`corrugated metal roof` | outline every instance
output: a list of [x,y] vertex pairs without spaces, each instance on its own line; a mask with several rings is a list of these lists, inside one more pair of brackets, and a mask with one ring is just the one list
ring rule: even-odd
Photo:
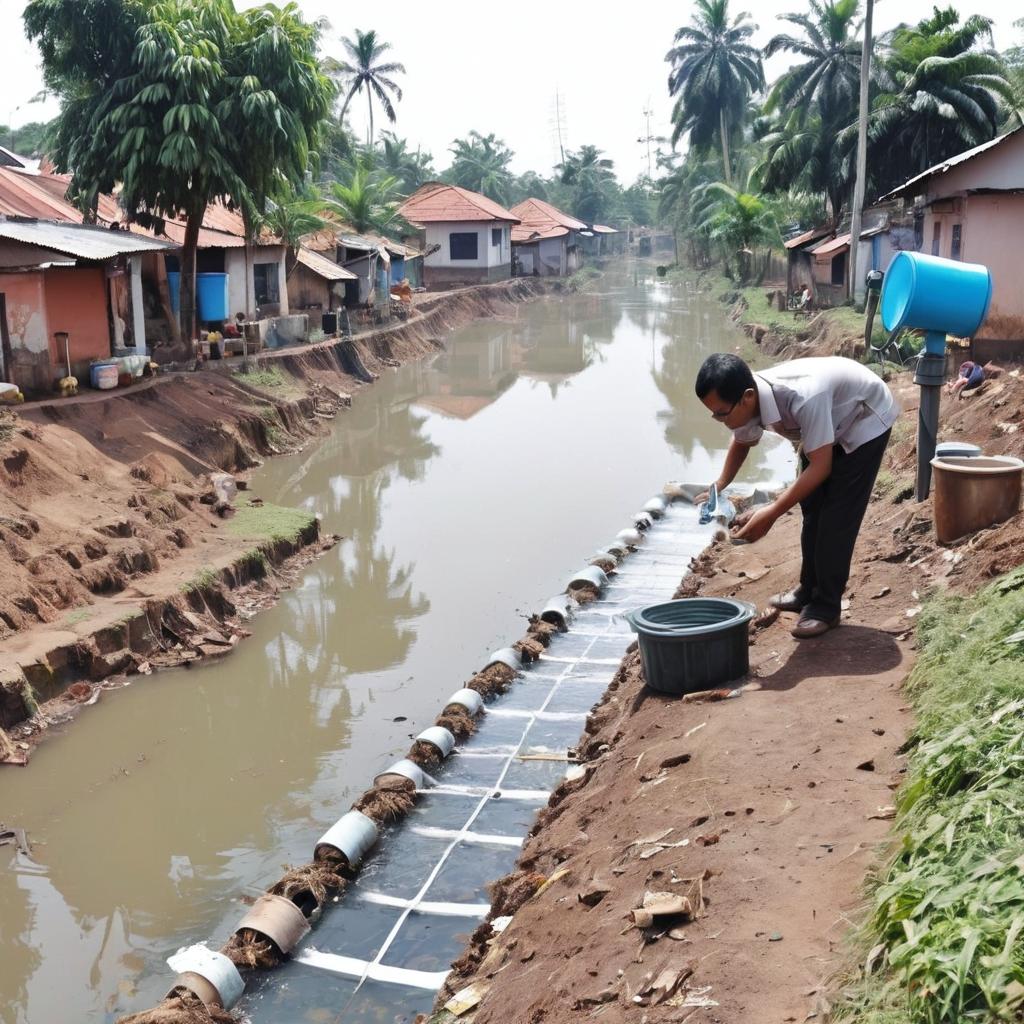
[[512,228],[512,241],[519,241],[563,236],[570,231],[583,231],[588,226],[583,222],[569,215],[543,200],[531,197],[514,206],[510,212],[520,220],[520,224]]
[[350,280],[358,280],[357,275],[319,254],[304,247],[300,247],[297,253],[297,261],[308,269],[322,278],[329,281]]
[[918,184],[931,177],[945,173],[954,167],[970,160],[998,146],[1022,130],[1021,125],[1010,131],[989,141],[955,156],[928,169],[909,180],[889,193],[881,197],[880,202],[904,194]]
[[819,227],[804,232],[784,242],[784,246],[787,250],[796,248],[814,240],[824,237],[829,234],[831,229],[823,227]]
[[0,224],[0,238],[6,238],[84,259],[103,260],[126,254],[164,250],[174,248],[172,244],[125,231],[113,231],[108,228],[39,220],[21,220],[1,219]]
[[519,223],[518,217],[486,196],[454,185],[432,182],[423,185],[399,207],[401,215],[414,224],[445,222],[498,221]]
[[843,249],[849,249],[851,238],[850,232],[825,241],[816,247],[811,251],[815,257],[823,257],[828,255],[832,255]]

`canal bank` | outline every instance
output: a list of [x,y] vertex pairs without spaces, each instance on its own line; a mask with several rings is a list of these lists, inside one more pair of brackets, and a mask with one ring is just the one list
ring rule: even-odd
[[[751,682],[737,699],[707,703],[674,701],[646,689],[637,652],[628,652],[607,698],[592,712],[580,748],[587,774],[553,794],[512,874],[494,886],[489,921],[476,932],[438,997],[430,1024],[479,1023],[506,1021],[509,1005],[524,1019],[556,1024],[584,1019],[659,1022],[932,1019],[936,985],[974,1010],[1019,999],[1000,974],[1017,930],[1011,909],[985,922],[984,901],[1016,875],[1006,846],[987,848],[988,817],[1002,813],[982,789],[1018,787],[1017,771],[991,772],[977,759],[1018,730],[1021,684],[1016,655],[1020,618],[998,598],[1018,591],[1024,539],[1020,516],[947,546],[935,541],[931,503],[912,500],[918,390],[905,373],[890,382],[903,406],[858,546],[841,629],[801,644],[788,635],[794,616],[782,615],[751,633]],[[790,588],[799,569],[799,514],[790,513],[755,546],[718,545],[697,561],[676,596],[732,596],[764,606],[770,594]],[[1020,369],[1007,369],[974,398],[943,401],[940,439],[974,442],[988,453],[1021,456],[1024,446],[1017,425],[1024,397]],[[834,330],[785,337],[785,356],[831,354],[837,343]],[[956,798],[967,810],[950,814],[945,757],[963,742],[969,750]],[[909,694],[903,689],[916,661],[921,610],[929,622],[928,655]],[[967,957],[956,980],[942,975],[941,964],[962,955],[965,942],[988,952]],[[644,919],[637,910],[674,898],[677,914]],[[970,877],[953,895],[953,911],[928,895]],[[969,645],[972,664],[957,668],[960,640]],[[973,687],[958,698],[956,681],[962,671]],[[747,328],[766,354],[775,342]],[[735,319],[747,319],[747,309],[731,298]],[[926,947],[912,938],[934,928]],[[839,330],[852,347],[857,332]]]
[[235,486],[228,473],[244,486],[248,472],[269,456],[300,449],[326,432],[328,423],[351,404],[351,396],[392,368],[438,350],[450,330],[478,318],[507,318],[518,304],[547,292],[546,286],[525,280],[424,297],[408,322],[360,336],[265,353],[246,367],[209,363],[203,373],[164,376],[120,394],[96,393],[62,401],[31,404],[0,422],[3,459],[0,468],[0,641],[0,727],[11,733],[7,759],[22,764],[51,725],[66,723],[105,689],[122,685],[129,677],[226,653],[244,636],[243,618],[274,599],[308,561],[336,542],[311,514],[251,500],[243,492],[227,511],[218,488]]
[[[197,938],[221,945],[251,898],[280,876],[284,865],[308,862],[311,844],[388,764],[493,649],[524,632],[523,615],[556,591],[587,552],[604,541],[668,475],[705,475],[722,454],[714,423],[691,415],[692,377],[704,354],[736,343],[715,302],[677,293],[629,270],[589,294],[544,299],[455,331],[437,359],[385,371],[373,388],[361,389],[320,445],[269,461],[253,475],[250,492],[273,504],[297,506],[321,516],[324,530],[344,536],[343,543],[307,568],[295,588],[248,625],[255,635],[227,659],[113,693],[100,714],[84,715],[60,742],[41,746],[29,771],[5,778],[4,822],[29,828],[34,862],[0,873],[0,897],[12,939],[2,968],[13,1019],[46,1019],[58,1012],[55,992],[75,992],[85,1020],[105,1020],[160,1000],[168,982],[164,957]],[[756,472],[764,480],[778,475],[788,456],[780,449],[765,452]],[[109,842],[126,820],[137,822],[130,844]]]

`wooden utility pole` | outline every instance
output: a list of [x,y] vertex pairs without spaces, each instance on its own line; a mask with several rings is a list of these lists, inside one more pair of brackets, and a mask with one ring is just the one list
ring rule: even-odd
[[866,8],[861,66],[856,173],[851,221],[850,264],[848,276],[850,298],[855,300],[860,282],[857,264],[866,184],[866,156],[870,66],[872,42],[872,24],[874,0],[866,0]]

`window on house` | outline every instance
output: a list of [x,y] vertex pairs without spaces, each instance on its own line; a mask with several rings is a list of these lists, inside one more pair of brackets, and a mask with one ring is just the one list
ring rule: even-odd
[[500,247],[502,243],[503,228],[492,228],[491,233],[491,244],[495,247]]
[[478,232],[453,232],[449,234],[450,248],[450,259],[454,261],[461,260],[474,261],[478,259]]
[[277,263],[261,263],[253,265],[255,301],[258,305],[275,304],[280,302],[279,277],[279,267]]
[[950,258],[954,260],[960,260],[962,252],[962,224],[954,224],[952,227]]
[[936,221],[933,226],[933,234],[931,250],[931,254],[934,256],[940,256],[941,238],[941,221]]

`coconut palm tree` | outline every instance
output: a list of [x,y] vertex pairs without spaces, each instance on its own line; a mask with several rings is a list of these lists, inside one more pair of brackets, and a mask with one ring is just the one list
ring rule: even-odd
[[359,233],[370,231],[382,234],[395,230],[402,225],[398,212],[401,199],[397,178],[377,173],[363,160],[358,160],[352,167],[350,177],[345,181],[328,182],[324,184],[323,199],[319,208],[325,219],[349,226]]
[[556,166],[561,183],[571,187],[571,213],[589,223],[594,223],[608,207],[616,186],[612,160],[602,156],[602,151],[593,145],[584,145],[576,153],[570,152],[562,163]]
[[508,203],[513,181],[509,165],[514,154],[503,141],[491,133],[485,136],[473,129],[466,139],[455,139],[450,150],[453,155],[452,165],[444,174],[445,180],[458,186],[482,193],[504,206]]
[[1005,76],[1006,66],[992,50],[991,20],[975,14],[962,22],[953,8],[938,10],[914,26],[900,26],[885,39],[887,53],[879,65],[877,76],[880,93],[869,116],[868,137],[876,190],[891,187],[941,161],[995,137],[1014,98],[1013,87]]
[[314,194],[300,194],[289,190],[275,200],[270,201],[266,210],[253,224],[255,236],[264,230],[279,239],[286,247],[286,277],[290,275],[295,266],[298,250],[304,237],[320,230],[325,226],[325,222],[319,215],[323,207],[321,198]]
[[398,119],[390,95],[400,102],[403,92],[392,76],[405,73],[405,66],[396,62],[379,63],[381,57],[391,48],[391,44],[381,41],[373,30],[363,32],[357,28],[355,41],[345,36],[341,39],[349,58],[346,62],[327,62],[327,70],[333,75],[342,79],[347,90],[339,116],[339,121],[343,120],[352,99],[357,93],[365,90],[369,117],[367,144],[372,146],[374,137],[374,122],[373,99],[375,95],[389,121],[393,123]]
[[816,114],[825,122],[845,126],[855,115],[859,89],[861,45],[857,38],[860,23],[858,17],[858,0],[809,0],[809,13],[783,13],[780,18],[800,27],[803,37],[780,33],[770,40],[765,50],[766,58],[784,50],[802,58],[780,77],[769,93],[766,106],[767,113],[797,113],[807,117]]
[[410,151],[406,140],[398,138],[394,132],[383,130],[380,134],[380,144],[373,152],[374,163],[386,174],[399,180],[401,191],[409,195],[425,182],[436,177],[430,153],[423,153],[419,147],[414,151]]
[[730,19],[727,0],[696,0],[696,11],[691,25],[682,27],[676,33],[674,46],[665,57],[672,67],[668,82],[669,94],[676,98],[672,116],[674,127],[672,139],[673,146],[683,134],[689,133],[691,145],[700,150],[709,147],[717,136],[722,152],[726,181],[732,180],[732,162],[730,158],[731,135],[740,124],[750,96],[764,89],[764,77],[760,51],[747,41],[756,28],[745,12]]
[[709,238],[722,244],[724,261],[728,270],[730,257],[736,256],[741,281],[749,277],[754,247],[758,245],[772,246],[780,242],[779,232],[771,208],[760,196],[749,193],[742,193],[721,182],[713,182],[701,187],[698,199],[703,217],[697,229],[705,232]]

